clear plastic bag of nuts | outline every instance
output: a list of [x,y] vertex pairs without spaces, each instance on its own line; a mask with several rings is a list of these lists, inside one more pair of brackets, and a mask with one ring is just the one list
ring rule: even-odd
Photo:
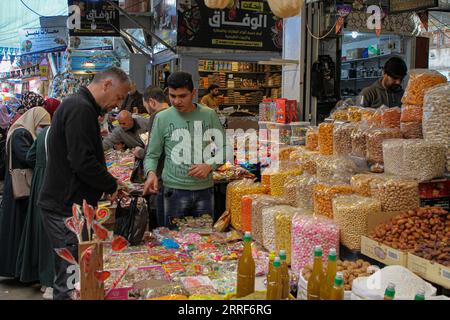
[[368,217],[371,215],[376,215],[381,213],[381,204],[379,200],[371,198],[359,196],[360,195],[338,195],[333,200],[333,210],[334,220],[340,228],[340,242],[350,250],[361,250],[361,236],[368,236]]
[[288,167],[279,168],[281,169],[272,172],[270,176],[270,194],[273,196],[277,196],[282,197],[284,193],[284,186],[286,179],[290,177],[295,176],[301,175],[302,172],[300,167],[296,164],[291,164],[294,166],[290,168]]
[[381,203],[382,211],[384,212],[403,211],[412,210],[420,206],[418,182],[414,180],[399,178],[401,177],[387,177],[383,181],[375,180],[370,183],[371,193],[372,198],[378,199]]
[[262,194],[258,195],[254,195],[252,199],[252,215],[251,219],[252,233],[252,238],[260,244],[263,244],[263,236],[262,215],[262,211],[264,208],[276,206],[285,204],[284,198],[271,196],[269,195]]
[[242,197],[246,195],[253,194],[261,194],[265,192],[265,188],[260,183],[256,183],[250,179],[243,179],[238,183],[234,184],[230,192],[230,200],[231,222],[232,226],[237,230],[241,230],[242,226],[241,218],[242,216]]
[[384,165],[383,155],[383,151],[382,142],[385,140],[403,138],[399,129],[388,129],[384,128],[382,129],[372,129],[368,131],[367,138],[367,151],[366,156],[367,160],[371,167],[371,172],[383,172],[384,170],[383,163]]
[[341,155],[346,156],[351,154],[352,150],[352,133],[356,130],[357,126],[352,123],[345,123],[343,124],[335,124],[333,132],[333,146],[335,155]]
[[317,171],[317,162],[320,157],[322,157],[319,152],[315,151],[307,151],[297,157],[296,161],[297,165],[301,168],[302,172],[310,174],[315,175]]
[[398,107],[392,107],[394,108],[389,108],[383,109],[382,114],[382,127],[385,128],[400,128],[401,109]]
[[420,122],[402,122],[400,125],[400,129],[402,134],[405,139],[421,139],[423,138],[423,134],[422,123]]
[[328,218],[333,219],[333,211],[332,200],[336,195],[341,194],[353,194],[354,192],[350,184],[344,184],[337,182],[322,183],[324,182],[315,184],[313,191],[313,199],[314,215],[320,216],[324,216]]
[[333,134],[334,124],[332,123],[321,123],[319,126],[319,131],[318,139],[319,147],[319,151],[321,155],[332,155],[333,153]]
[[431,88],[437,85],[442,84],[447,82],[447,78],[439,72],[434,70],[424,69],[414,69],[409,72],[409,81],[402,99],[402,104],[419,105],[423,105],[426,90]]
[[426,91],[423,108],[423,136],[427,141],[441,143],[447,146],[447,170],[450,171],[450,108],[448,107],[450,104],[450,84],[442,84]]
[[357,172],[357,168],[355,164],[349,157],[339,156],[322,156],[317,159],[316,163],[317,167],[317,178],[321,181],[334,181],[342,183],[349,183],[352,176]]
[[423,110],[421,105],[402,105],[401,112],[401,117],[400,121],[403,123],[412,123],[410,122],[418,123],[422,123]]
[[351,155],[357,157],[361,158],[365,158],[366,157],[367,147],[367,135],[369,128],[367,124],[365,123],[360,123],[351,134]]
[[306,149],[310,150],[311,151],[318,151],[318,127],[309,127],[307,130],[306,134],[306,138],[305,145]]
[[422,139],[397,139],[393,140],[387,140],[383,142],[383,150],[385,161],[385,173],[416,180],[421,182],[444,176],[446,165],[446,146],[439,143],[430,142]]
[[295,208],[290,208],[288,207],[276,213],[275,220],[275,248],[277,253],[281,250],[286,250],[287,262],[289,266],[291,263],[291,229],[292,221],[293,217],[297,214],[305,214],[312,215],[312,210],[307,210]]
[[263,208],[262,213],[262,230],[263,240],[262,245],[269,251],[276,251],[275,242],[275,229],[276,217],[278,214],[295,211],[295,208],[290,206],[284,205],[280,205],[278,206]]
[[312,210],[313,206],[312,200],[313,192],[314,185],[318,183],[318,178],[312,175],[305,173],[302,175],[290,178],[286,181],[284,197],[286,203],[294,207]]
[[360,173],[362,174],[357,174],[353,176],[352,177],[350,183],[355,193],[365,197],[369,197],[371,196],[371,192],[370,183],[375,180],[379,180],[382,181],[387,177],[383,174],[375,173]]

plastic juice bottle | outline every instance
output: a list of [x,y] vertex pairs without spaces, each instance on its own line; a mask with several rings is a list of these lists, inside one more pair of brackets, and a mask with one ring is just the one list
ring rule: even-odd
[[320,299],[323,300],[328,300],[330,296],[331,290],[333,287],[337,269],[337,263],[336,258],[337,260],[336,250],[334,249],[330,249],[328,257],[327,268],[325,275],[324,273],[324,278],[321,284],[320,293]]
[[276,255],[275,251],[271,251],[269,255],[269,263],[268,274],[270,273],[273,267],[273,263],[275,259]]
[[320,290],[321,282],[323,277],[323,273],[322,250],[322,246],[316,246],[314,250],[314,256],[313,271],[311,276],[308,282],[307,289],[307,300],[320,300]]
[[282,292],[281,297],[284,300],[289,298],[290,290],[290,279],[288,267],[286,259],[286,254],[285,250],[280,250],[281,271]]
[[237,278],[237,298],[248,296],[247,295],[254,293],[255,283],[255,263],[252,254],[251,246],[252,240],[250,232],[246,232],[244,236],[244,249],[238,263]]
[[425,291],[423,290],[419,290],[415,296],[414,300],[425,300]]
[[280,300],[281,298],[282,290],[281,273],[280,266],[281,266],[279,257],[275,257],[275,259],[273,263],[273,267],[267,278],[267,289],[266,300]]
[[329,296],[329,300],[344,300],[344,284],[343,273],[341,272],[337,272],[335,277],[334,280],[334,284],[332,288],[331,289]]
[[395,284],[391,283],[389,283],[385,291],[384,300],[394,300],[395,294]]

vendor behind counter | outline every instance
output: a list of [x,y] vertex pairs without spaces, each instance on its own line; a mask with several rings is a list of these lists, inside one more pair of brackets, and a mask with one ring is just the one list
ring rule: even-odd
[[383,77],[368,87],[364,88],[361,92],[360,96],[363,107],[378,108],[384,105],[388,107],[400,107],[402,98],[405,90],[402,88],[401,84],[408,71],[406,64],[400,57],[392,57],[385,63],[383,71]]

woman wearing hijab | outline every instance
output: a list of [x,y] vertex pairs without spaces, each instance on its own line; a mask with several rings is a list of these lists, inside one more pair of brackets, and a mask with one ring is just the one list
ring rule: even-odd
[[[49,126],[41,131],[38,135],[27,155],[27,161],[33,165],[33,172],[28,209],[26,215],[25,223],[22,234],[17,261],[16,277],[22,282],[26,283],[39,282],[44,292],[44,299],[52,300],[53,294],[53,284],[55,275],[54,268],[54,255],[51,243],[42,222],[41,210],[37,203],[46,168],[46,139]],[[60,103],[57,99],[48,99],[43,106],[52,117]]]
[[6,150],[5,148],[6,144],[7,130],[9,126],[10,117],[9,112],[7,107],[0,102],[0,180],[3,181],[5,176],[5,170],[6,160],[5,156]]
[[7,135],[6,150],[6,155],[7,170],[5,180],[3,199],[0,210],[0,276],[13,278],[16,274],[16,265],[20,241],[27,211],[27,207],[29,198],[21,199],[14,199],[12,181],[11,175],[8,169],[25,169],[32,168],[34,164],[27,160],[27,154],[37,136],[39,129],[50,125],[51,119],[47,111],[41,107],[37,107],[29,110],[18,120],[11,126]]
[[31,109],[35,107],[41,107],[43,106],[45,102],[44,98],[40,95],[33,92],[28,92],[24,94],[23,95],[21,102],[21,106],[19,107],[14,115],[11,120],[10,125],[11,126],[26,112]]

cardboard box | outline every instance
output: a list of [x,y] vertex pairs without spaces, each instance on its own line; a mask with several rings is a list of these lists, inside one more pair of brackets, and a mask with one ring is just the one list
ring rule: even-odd
[[408,257],[407,268],[411,271],[415,273],[424,279],[436,284],[444,287],[450,290],[450,267],[445,266],[425,259],[410,253],[409,252]]
[[[396,249],[393,248],[376,241],[366,236],[361,236],[361,253],[375,260],[387,265],[400,265],[406,267],[407,265],[407,252]],[[379,225],[389,220],[402,212],[382,212],[382,213],[369,216],[368,221],[368,229],[369,233],[373,230]]]

